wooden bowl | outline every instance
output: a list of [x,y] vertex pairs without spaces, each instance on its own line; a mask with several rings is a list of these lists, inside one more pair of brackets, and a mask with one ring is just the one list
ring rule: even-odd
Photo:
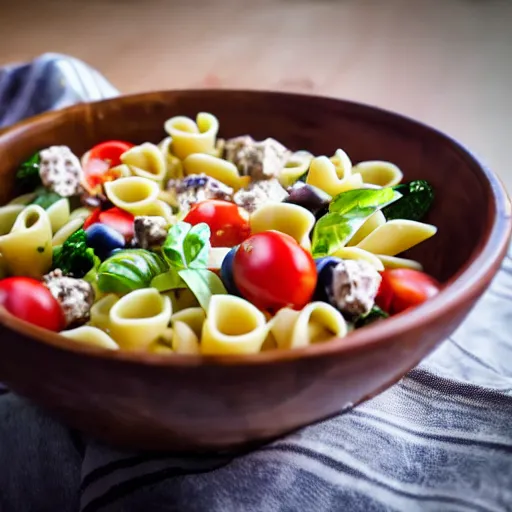
[[272,136],[293,149],[308,149],[314,153],[330,155],[341,146],[355,162],[370,159],[390,160],[403,169],[406,180],[424,178],[432,183],[438,196],[428,221],[440,227],[437,235],[409,253],[423,262],[426,270],[448,285],[438,296],[412,311],[355,332],[347,338],[292,351],[278,351],[249,356],[220,357],[141,355],[88,348],[20,321],[0,309],[0,379],[17,392],[50,411],[67,424],[114,445],[136,449],[213,450],[236,448],[276,437],[345,410],[373,396],[397,381],[457,328],[489,284],[504,257],[511,230],[510,204],[498,179],[458,143],[436,131],[414,121],[375,108],[339,100],[291,94],[221,90],[164,92],[144,94],[76,106],[27,120],[0,134],[0,174],[3,180],[0,203],[12,197],[14,174],[19,164],[37,150],[53,144],[69,145],[79,155],[95,144],[108,139],[124,139],[137,143],[162,140],[164,120],[178,114],[195,117],[198,111],[212,112],[220,119],[220,137],[249,134],[257,139]]

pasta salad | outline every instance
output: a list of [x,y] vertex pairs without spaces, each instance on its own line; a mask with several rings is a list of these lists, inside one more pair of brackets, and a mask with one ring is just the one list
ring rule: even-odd
[[56,145],[41,149],[21,166],[15,177],[19,196],[0,209],[0,304],[11,314],[80,343],[113,350],[141,351],[165,354],[251,354],[274,349],[292,349],[347,336],[349,332],[414,307],[439,292],[440,283],[422,271],[421,263],[400,256],[403,252],[435,235],[436,227],[422,221],[432,205],[435,192],[423,179],[404,183],[401,169],[387,161],[364,161],[355,165],[341,148],[331,156],[317,156],[305,151],[293,151],[273,138],[257,141],[248,135],[225,139],[218,138],[219,122],[213,114],[199,113],[195,120],[180,115],[169,119],[164,126],[167,136],[158,144],[111,140],[100,143],[82,155],[75,155],[69,147]]

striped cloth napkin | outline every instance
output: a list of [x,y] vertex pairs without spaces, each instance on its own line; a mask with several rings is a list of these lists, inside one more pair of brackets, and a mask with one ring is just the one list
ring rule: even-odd
[[[458,331],[424,362],[386,392],[350,412],[303,430],[251,452],[236,456],[186,457],[166,454],[127,453],[115,451],[53,421],[41,411],[6,390],[0,396],[0,512],[88,512],[189,511],[194,512],[391,511],[474,511],[491,512],[512,511],[512,340],[507,328],[512,324],[512,248],[491,287]],[[45,110],[59,108],[79,101],[94,100],[118,94],[103,77],[83,63],[65,55],[44,55],[28,64],[0,69],[0,127]]]

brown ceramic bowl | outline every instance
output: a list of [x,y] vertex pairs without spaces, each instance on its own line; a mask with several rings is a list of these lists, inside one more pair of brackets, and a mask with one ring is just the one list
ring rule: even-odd
[[239,447],[272,438],[339,413],[373,396],[393,384],[455,330],[490,283],[504,256],[511,229],[510,205],[500,181],[460,145],[439,132],[411,120],[371,107],[332,99],[280,93],[227,91],[223,90],[150,93],[77,106],[37,117],[15,126],[0,135],[1,203],[12,196],[14,174],[19,164],[37,150],[52,144],[66,144],[79,154],[101,141],[117,138],[137,142],[158,141],[164,136],[163,123],[167,118],[180,114],[194,116],[199,111],[209,111],[219,117],[222,137],[249,134],[258,139],[273,136],[293,149],[307,149],[314,153],[331,155],[340,145],[355,162],[367,159],[391,160],[403,169],[406,179],[427,178],[436,189],[437,199],[428,221],[440,227],[437,235],[409,254],[422,262],[426,270],[448,285],[441,294],[414,310],[350,334],[347,338],[292,351],[278,351],[249,356],[218,357],[139,355],[88,348],[34,327],[0,311],[0,381],[50,411],[67,424],[117,446],[146,449],[213,450]]

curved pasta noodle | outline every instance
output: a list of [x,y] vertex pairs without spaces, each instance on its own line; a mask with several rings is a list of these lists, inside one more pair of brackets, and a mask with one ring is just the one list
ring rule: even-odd
[[171,206],[165,202],[157,199],[153,202],[148,204],[144,207],[140,209],[139,215],[150,216],[158,216],[163,217],[168,224],[173,224],[176,222],[176,218],[172,210]]
[[23,194],[16,197],[10,201],[7,205],[27,205],[36,198],[37,194],[36,192],[31,192],[29,193]]
[[309,235],[315,223],[315,216],[308,210],[298,205],[287,203],[266,203],[252,213],[249,218],[251,231],[254,234],[270,230],[276,230],[291,236],[302,246],[308,250],[311,246]]
[[199,113],[196,117],[196,121],[184,116],[176,116],[167,120],[164,125],[164,129],[172,137],[172,153],[179,158],[183,160],[189,155],[195,153],[207,153],[211,154],[215,149],[215,142],[219,126],[217,118],[209,113]]
[[313,159],[310,166],[306,180],[306,183],[319,188],[333,197],[345,191],[361,188],[363,181],[360,174],[350,175],[340,179],[337,174],[335,166],[330,159],[324,156],[320,156]]
[[129,177],[133,175],[132,171],[129,165],[123,164],[121,164],[114,167],[112,167],[109,171],[109,173],[114,175],[118,178],[125,177]]
[[70,220],[70,206],[68,198],[62,198],[51,205],[46,211],[50,220],[51,225],[52,229],[52,233],[56,233],[60,229]]
[[180,321],[175,321],[173,324],[173,337],[172,346],[175,353],[182,354],[197,355],[201,352],[199,340],[198,336],[197,336],[189,325]]
[[347,245],[348,247],[357,245],[359,243],[373,231],[386,223],[386,219],[384,215],[381,211],[376,211],[365,221],[348,242]]
[[60,332],[61,335],[69,339],[71,339],[85,345],[97,347],[112,350],[118,350],[119,348],[118,344],[107,334],[98,328],[89,326],[80,326],[80,327],[70,330]]
[[420,262],[415,260],[386,255],[376,254],[375,256],[380,260],[385,268],[393,269],[396,268],[404,268],[416,270],[423,271],[423,267]]
[[[156,354],[165,355],[170,355],[174,354],[174,352],[172,348],[164,342],[160,340],[157,340],[149,346],[148,351],[148,352]],[[172,329],[168,329],[171,331],[171,335],[172,333]]]
[[167,137],[158,144],[158,149],[162,152],[166,166],[166,173],[165,180],[174,179],[182,179],[184,176],[184,172],[182,163],[180,159],[173,155],[171,150],[172,146],[172,137]]
[[399,168],[394,164],[384,161],[364,161],[366,162],[361,162],[352,168],[352,174],[361,174],[364,183],[376,185],[382,187],[388,187],[396,185],[401,182],[403,178],[403,174]]
[[289,308],[282,308],[276,315],[271,323],[270,331],[280,349],[288,349],[304,347],[314,343],[327,341],[335,337],[344,337],[347,333],[347,326],[342,314],[332,306],[323,302],[312,302],[306,306],[300,311],[296,311]]
[[189,326],[194,334],[200,339],[204,322],[206,318],[206,315],[204,311],[201,307],[193,307],[191,308],[187,308],[175,313],[171,317],[171,324],[174,325],[174,322],[179,322],[184,323]]
[[338,178],[341,179],[347,178],[352,175],[352,163],[349,157],[345,151],[338,149],[332,157],[330,157],[330,161],[332,162],[335,168]]
[[119,299],[112,307],[109,314],[109,328],[111,336],[123,349],[132,351],[137,350],[146,350],[164,332],[168,325],[172,314],[171,300],[167,297],[160,295],[155,288],[146,288],[133,291]]
[[105,183],[104,186],[105,192],[108,198],[114,205],[135,215],[144,215],[146,211],[152,207],[152,203],[157,199],[160,190],[158,185],[155,181],[145,178],[137,176],[121,178],[114,181]]
[[0,254],[0,279],[2,279],[6,277],[7,275],[7,269],[5,263],[5,261],[1,253]]
[[384,270],[384,265],[378,256],[357,247],[345,247],[337,250],[329,255],[337,257],[341,259],[350,260],[363,260],[369,263],[378,271]]
[[109,331],[110,317],[110,311],[119,299],[116,295],[112,294],[108,294],[103,297],[95,302],[92,306],[90,310],[90,317],[89,324],[105,331]]
[[15,275],[20,275],[38,278],[48,272],[52,263],[52,232],[50,220],[45,210],[37,205],[29,205],[18,216],[10,232],[0,237],[0,251],[3,256],[8,273]]
[[25,208],[25,206],[21,204],[8,204],[8,205],[0,207],[0,235],[4,235],[10,232],[16,220],[19,215]]
[[74,233],[83,226],[85,218],[79,217],[71,220],[55,233],[52,239],[52,246],[56,246],[61,245]]
[[86,219],[93,212],[88,208],[84,207],[81,207],[74,210],[70,213],[69,220],[70,221],[77,219]]
[[437,232],[437,228],[432,225],[409,220],[394,219],[387,222],[373,231],[358,244],[357,247],[376,254],[387,256],[394,256],[401,253],[433,236]]
[[298,151],[292,154],[279,173],[278,179],[281,185],[285,188],[289,187],[308,171],[311,162],[313,158],[312,154],[306,151]]
[[121,155],[121,162],[129,167],[132,173],[137,176],[160,182],[165,178],[167,169],[165,159],[162,153],[156,145],[147,142],[137,146],[133,147]]
[[241,354],[251,354],[259,352],[267,336],[270,327],[267,323],[264,314],[249,302],[239,297],[228,295],[213,295],[210,301],[202,332],[201,345],[202,354],[212,355]]
[[188,156],[183,162],[184,169],[186,174],[204,174],[220,181],[236,190],[247,186],[250,182],[250,176],[240,176],[238,169],[233,163],[210,154],[200,153],[195,153]]

